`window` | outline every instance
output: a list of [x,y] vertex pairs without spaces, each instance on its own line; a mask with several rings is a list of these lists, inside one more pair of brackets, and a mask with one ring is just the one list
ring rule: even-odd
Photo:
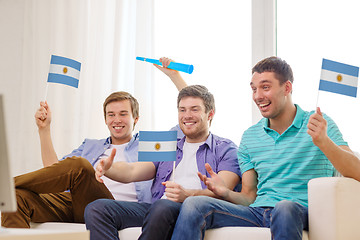
[[336,122],[342,133],[345,141],[348,141],[350,147],[355,151],[360,151],[360,146],[358,140],[360,135],[359,120],[359,96],[354,98],[337,94],[320,91],[318,96],[318,90],[322,60],[324,58],[356,66],[360,66],[360,46],[359,48],[360,36],[358,33],[358,25],[360,18],[358,11],[360,7],[360,3],[355,0],[331,1],[327,0],[319,0],[315,1],[309,0],[297,1],[277,0],[277,55],[285,60],[292,66],[294,73],[294,82],[293,101],[298,104],[305,110],[314,110],[316,106],[317,98],[318,97],[318,105],[324,113],[328,115]]
[[[190,75],[182,72],[182,75],[188,84],[200,84],[205,86],[215,95],[216,113],[210,129],[212,133],[233,140],[238,146],[243,132],[251,125],[251,90],[249,85],[251,77],[251,1],[225,0],[221,1],[215,0],[199,0],[195,1],[189,0],[178,1],[170,0],[156,0],[154,11],[154,57],[159,58],[165,56],[173,59],[178,62],[194,65],[194,72]],[[155,130],[166,130],[177,124],[177,116],[176,101],[178,92],[169,79],[159,71],[155,71],[155,79],[154,90],[156,96],[154,100],[155,118]]]

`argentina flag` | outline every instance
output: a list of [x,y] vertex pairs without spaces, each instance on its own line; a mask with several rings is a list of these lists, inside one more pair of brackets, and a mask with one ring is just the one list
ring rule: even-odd
[[138,157],[138,161],[150,161],[154,162],[165,161],[176,161],[177,137],[177,131],[139,131],[139,142]]
[[67,58],[54,55],[51,56],[50,68],[47,82],[50,82],[63,84],[77,88],[78,88],[79,79],[80,73],[81,63],[77,61]]
[[354,66],[341,63],[325,59],[323,59],[319,88],[319,90],[331,92],[349,96],[353,97],[357,97],[357,91],[359,71],[359,67]]

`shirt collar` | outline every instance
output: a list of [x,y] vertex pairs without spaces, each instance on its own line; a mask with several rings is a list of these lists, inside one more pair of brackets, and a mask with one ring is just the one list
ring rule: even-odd
[[133,136],[126,147],[126,149],[130,148],[134,143],[138,143],[138,141],[137,141],[139,137],[139,133],[134,134]]
[[[305,111],[302,110],[299,105],[295,104],[296,110],[296,115],[292,123],[289,127],[290,129],[293,126],[297,128],[301,128],[303,122],[304,114],[305,116]],[[262,121],[263,127],[265,130],[269,130],[271,128],[267,127],[269,126],[269,119],[267,118],[263,118]]]
[[[129,143],[126,147],[127,150],[130,146],[132,146],[133,143],[138,139],[139,135],[137,132],[136,134],[134,134],[130,141],[129,142]],[[108,137],[104,143],[104,145],[109,145],[113,142],[111,142],[111,137]]]
[[301,128],[301,126],[302,126],[305,113],[305,111],[303,111],[296,103],[295,105],[297,109],[296,115],[295,117],[292,125],[297,128]]
[[[212,149],[213,143],[213,136],[211,132],[210,132],[208,137],[205,142],[202,146],[206,144],[206,146],[207,144],[209,148]],[[186,136],[185,136],[179,140],[178,141],[177,145],[180,150],[183,151],[183,148],[185,141]]]
[[111,137],[108,137],[104,143],[104,145],[110,145],[111,143]]

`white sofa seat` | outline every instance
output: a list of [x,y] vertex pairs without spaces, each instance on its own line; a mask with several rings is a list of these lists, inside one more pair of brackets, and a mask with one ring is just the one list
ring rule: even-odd
[[[233,239],[237,239],[238,235],[242,237],[238,239],[255,240],[270,240],[271,236],[269,228],[243,227],[224,227],[222,228],[212,229],[205,231],[205,240]],[[62,229],[66,229],[66,231],[86,231],[85,224],[71,223],[59,223],[50,222],[46,223],[32,223],[31,226],[32,228],[41,229],[55,229],[53,230]],[[137,240],[141,233],[141,227],[133,227],[131,228],[127,228],[119,231],[119,238],[122,240]],[[308,232],[304,231],[303,234],[303,240],[308,240]]]
[[[360,182],[349,178],[339,177],[329,177],[325,178],[320,178],[309,180],[309,232],[303,232],[303,240],[360,240],[360,228],[359,224],[360,214],[360,208],[358,205],[360,202]],[[268,228],[246,227],[223,227],[223,228],[207,230],[205,236],[205,240],[232,239],[261,240],[271,240],[270,230]],[[50,229],[79,230],[85,231],[85,224],[59,223],[42,223],[40,224],[32,224],[32,228],[46,229]],[[141,227],[136,228],[130,228],[119,231],[119,236],[121,240],[136,240],[141,232]]]
[[[236,239],[240,236],[239,240],[240,239],[253,240],[271,240],[271,234],[269,228],[245,227],[224,227],[222,228],[207,230],[205,234],[205,240]],[[41,229],[51,229],[55,230],[62,229],[68,231],[85,231],[86,229],[84,224],[68,223],[59,223],[50,222],[46,223],[42,223],[38,224],[36,223],[32,223],[32,228]],[[119,238],[122,240],[137,240],[141,233],[141,227],[133,227],[125,229],[119,231]],[[308,232],[304,231],[303,234],[303,240],[308,240]]]
[[360,240],[360,226],[359,222],[360,218],[360,182],[350,178],[342,177],[334,177],[330,178],[319,178],[311,180],[309,184],[309,234],[310,240]]

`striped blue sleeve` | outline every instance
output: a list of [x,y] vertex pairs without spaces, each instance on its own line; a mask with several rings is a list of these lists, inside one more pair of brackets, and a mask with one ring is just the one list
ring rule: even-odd
[[248,151],[246,147],[243,143],[243,139],[240,144],[240,146],[238,150],[237,156],[238,156],[239,165],[241,173],[242,174],[243,174],[247,171],[254,168],[254,165],[251,163],[250,158]]
[[348,143],[345,141],[344,140],[342,135],[338,127],[334,121],[328,116],[325,114],[324,113],[324,117],[327,122],[327,128],[328,126],[327,133],[329,137],[335,144],[339,146],[343,145],[348,146]]

